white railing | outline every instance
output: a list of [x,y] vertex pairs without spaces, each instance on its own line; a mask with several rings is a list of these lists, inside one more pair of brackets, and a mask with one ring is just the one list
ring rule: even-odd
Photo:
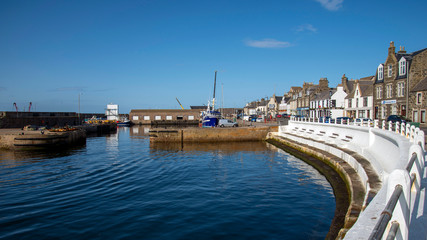
[[[360,215],[357,221],[346,235],[345,239],[380,239],[393,236],[397,239],[408,239],[411,231],[417,231],[420,229],[410,229],[411,220],[413,220],[414,210],[419,212],[418,206],[424,206],[425,202],[424,195],[420,196],[421,181],[423,177],[425,157],[425,147],[424,132],[413,125],[402,123],[381,122],[381,126],[378,120],[355,124],[348,122],[337,123],[329,119],[328,123],[321,123],[318,119],[290,117],[289,125],[279,127],[279,133],[285,137],[287,133],[295,133],[311,139],[335,144],[342,148],[347,148],[357,152],[368,160],[377,172],[382,182],[382,187],[366,208]],[[367,181],[365,172],[357,170],[363,182]],[[350,163],[354,167],[360,168],[360,166]],[[293,140],[299,139],[293,134]]]

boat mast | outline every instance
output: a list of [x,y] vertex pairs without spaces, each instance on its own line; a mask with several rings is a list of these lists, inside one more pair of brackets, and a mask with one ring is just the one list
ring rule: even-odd
[[212,107],[214,108],[212,109],[214,112],[215,108],[215,95],[216,85],[216,81],[217,71],[215,71],[214,85],[213,100]]

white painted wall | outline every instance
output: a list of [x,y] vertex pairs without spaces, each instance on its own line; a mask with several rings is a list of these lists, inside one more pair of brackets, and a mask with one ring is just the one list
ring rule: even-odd
[[[346,148],[357,152],[368,160],[380,176],[383,186],[371,202],[360,215],[357,221],[347,233],[344,239],[368,239],[397,184],[403,185],[403,193],[400,198],[393,213],[391,222],[396,221],[400,223],[400,228],[397,239],[418,239],[425,239],[427,235],[425,216],[427,212],[424,208],[426,198],[424,191],[420,191],[421,182],[426,182],[426,177],[424,173],[425,151],[425,143],[424,132],[414,127],[404,126],[403,131],[399,128],[397,132],[389,130],[389,124],[384,124],[384,129],[368,127],[310,122],[304,122],[300,120],[292,119],[287,126],[280,126],[278,134],[286,138],[318,148],[339,157],[349,163],[358,173],[363,183],[369,188],[367,176],[362,167],[355,161],[340,150],[324,143],[334,144],[341,148]],[[417,154],[418,160],[410,171],[406,171],[406,167],[413,153]],[[411,192],[410,177],[413,172],[416,176],[417,181]],[[352,140],[348,142],[341,140],[348,137]],[[387,236],[387,230],[383,236]]]

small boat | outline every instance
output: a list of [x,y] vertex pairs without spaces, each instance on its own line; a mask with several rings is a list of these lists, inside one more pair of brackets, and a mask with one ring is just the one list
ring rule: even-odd
[[131,124],[130,120],[122,120],[124,121],[119,121],[117,122],[117,126],[130,126]]

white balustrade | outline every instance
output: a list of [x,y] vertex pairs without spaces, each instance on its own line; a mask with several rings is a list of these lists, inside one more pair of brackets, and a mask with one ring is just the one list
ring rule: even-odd
[[[391,219],[384,235],[385,238],[392,222],[398,222],[400,226],[399,231],[400,239],[407,239],[412,229],[417,224],[411,224],[412,220],[419,220],[415,215],[414,209],[425,204],[425,196],[420,194],[420,183],[424,173],[425,151],[425,135],[423,131],[411,124],[387,122],[383,120],[380,129],[379,120],[374,120],[372,128],[369,120],[367,129],[364,121],[359,126],[355,125],[347,126],[342,124],[321,123],[319,119],[306,119],[302,122],[291,118],[289,125],[279,127],[279,135],[286,137],[288,132],[292,133],[291,129],[305,129],[303,133],[305,137],[305,142],[307,137],[316,140],[312,146],[321,147],[323,142],[337,144],[337,146],[357,152],[368,160],[381,178],[382,186],[380,190],[360,215],[357,221],[347,233],[344,239],[368,239],[384,208],[385,204],[389,199],[397,185],[401,185],[403,190],[391,215]],[[365,170],[357,171],[363,181],[367,181]],[[323,149],[333,154],[338,151],[329,146]],[[414,153],[417,157],[414,164],[408,165]],[[354,169],[361,169],[355,162],[349,163]],[[292,136],[293,141],[299,141],[299,136]],[[419,202],[413,201],[415,197]],[[350,159],[342,159],[348,161]]]

